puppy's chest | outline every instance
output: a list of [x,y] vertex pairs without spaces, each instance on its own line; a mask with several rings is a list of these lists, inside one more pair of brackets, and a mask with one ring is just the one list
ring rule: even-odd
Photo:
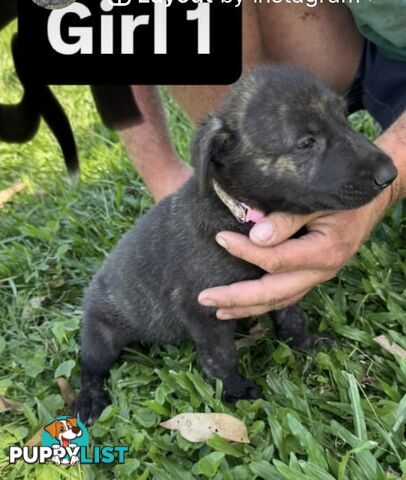
[[215,240],[210,238],[204,240],[200,238],[199,241],[193,243],[187,255],[187,260],[185,263],[184,275],[182,278],[184,283],[192,282],[198,284],[198,288],[202,287],[205,288],[215,286],[230,284],[239,281],[258,278],[262,276],[264,272],[258,267],[233,256],[223,248],[219,246]]
[[[165,222],[160,224],[159,237],[166,232],[165,251],[162,250],[162,242],[159,243],[161,265],[165,266],[162,273],[166,281],[177,287],[191,291],[200,291],[208,287],[228,284],[243,280],[259,278],[264,273],[261,269],[229,254],[226,250],[218,245],[215,239],[217,233],[221,231],[233,231],[247,236],[253,224],[240,224],[221,203],[207,199],[197,199],[191,192],[185,191],[174,197],[165,207],[166,211],[158,212],[165,217]],[[159,249],[151,247],[151,235],[147,246],[155,252]]]

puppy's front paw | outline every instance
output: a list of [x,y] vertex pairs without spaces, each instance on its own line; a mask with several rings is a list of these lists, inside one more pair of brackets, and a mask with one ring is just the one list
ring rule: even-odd
[[102,388],[93,389],[87,390],[81,389],[75,405],[75,416],[88,425],[92,425],[104,409],[110,402],[107,392]]
[[254,381],[244,378],[240,378],[231,382],[227,382],[224,386],[224,398],[226,402],[230,403],[234,403],[240,399],[254,400],[262,397],[262,390]]

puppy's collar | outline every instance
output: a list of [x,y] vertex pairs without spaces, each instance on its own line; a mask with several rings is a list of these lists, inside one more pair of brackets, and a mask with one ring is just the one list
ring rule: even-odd
[[219,198],[223,203],[230,211],[237,221],[241,223],[250,223],[248,222],[256,223],[266,216],[264,213],[256,209],[250,207],[244,203],[240,202],[233,198],[225,192],[215,180],[213,180],[213,187],[216,193]]

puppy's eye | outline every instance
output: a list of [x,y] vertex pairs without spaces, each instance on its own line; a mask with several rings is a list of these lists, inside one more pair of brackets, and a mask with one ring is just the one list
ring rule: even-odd
[[299,142],[296,147],[299,150],[306,150],[310,149],[314,147],[316,143],[316,139],[313,137],[309,136]]

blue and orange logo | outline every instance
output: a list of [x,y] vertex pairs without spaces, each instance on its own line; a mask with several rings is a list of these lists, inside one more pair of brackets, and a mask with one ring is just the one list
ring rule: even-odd
[[15,464],[17,460],[21,460],[29,464],[38,463],[43,464],[50,461],[55,464],[64,466],[82,464],[111,464],[115,463],[122,464],[125,462],[125,456],[129,449],[128,446],[97,446],[89,447],[89,435],[86,427],[80,420],[70,416],[61,416],[54,419],[43,428],[42,435],[42,446],[28,447],[11,446],[9,450],[9,464]]

